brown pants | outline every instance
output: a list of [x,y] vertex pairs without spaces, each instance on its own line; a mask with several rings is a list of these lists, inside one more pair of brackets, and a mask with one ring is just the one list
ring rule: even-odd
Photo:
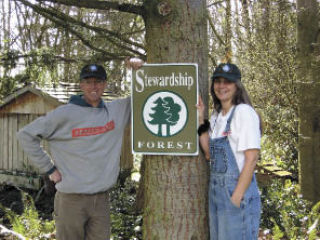
[[89,195],[90,194],[70,194],[59,192],[57,191],[55,196],[54,205],[54,215],[56,227],[56,236],[57,240],[110,240],[110,212],[109,193],[101,193]]

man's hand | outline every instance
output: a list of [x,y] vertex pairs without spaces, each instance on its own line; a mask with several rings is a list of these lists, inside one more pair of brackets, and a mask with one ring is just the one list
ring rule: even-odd
[[61,173],[56,169],[53,173],[49,175],[49,179],[55,183],[57,183],[61,181],[62,179]]
[[126,57],[125,62],[125,66],[128,68],[133,68],[131,69],[136,70],[140,68],[141,68],[144,63],[144,61],[138,58],[134,58]]

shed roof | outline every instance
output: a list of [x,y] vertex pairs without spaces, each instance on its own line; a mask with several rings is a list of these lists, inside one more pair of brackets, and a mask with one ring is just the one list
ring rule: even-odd
[[[69,98],[73,95],[80,94],[81,92],[80,88],[78,83],[59,82],[58,84],[50,85],[46,85],[42,87],[34,84],[31,84],[19,89],[5,98],[4,99],[2,104],[0,104],[0,109],[9,104],[21,96],[28,92],[32,93],[56,105],[64,104],[68,102]],[[102,97],[106,101],[110,101],[118,97],[110,91],[106,90]]]

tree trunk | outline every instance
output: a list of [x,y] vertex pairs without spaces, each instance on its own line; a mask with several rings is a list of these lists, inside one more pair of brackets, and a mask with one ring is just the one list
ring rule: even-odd
[[320,189],[319,187],[320,179],[320,100],[319,96],[320,90],[320,80],[319,57],[320,53],[319,28],[319,3],[315,0],[298,0],[298,35],[297,44],[298,54],[297,58],[298,64],[297,77],[298,81],[299,111],[299,165],[300,171],[299,176],[302,193],[305,198],[315,202],[320,200]]
[[243,23],[245,30],[246,34],[246,38],[250,47],[249,48],[250,50],[252,43],[252,34],[251,21],[249,13],[249,4],[247,0],[241,0],[242,4],[242,15]]
[[226,12],[225,33],[225,40],[226,44],[225,51],[225,62],[231,62],[232,54],[232,42],[231,44],[232,38],[232,31],[231,24],[232,20],[231,13],[231,4],[230,0],[227,0],[226,3]]
[[[145,169],[143,178],[144,182],[144,204],[143,239],[150,240],[164,240],[169,239],[182,240],[201,240],[208,239],[208,231],[207,196],[208,174],[207,164],[202,155],[198,157],[172,156],[145,156],[144,163]],[[199,69],[199,90],[206,103],[208,98],[208,52],[207,41],[206,0],[149,0],[144,3],[145,12],[147,63],[198,63]]]

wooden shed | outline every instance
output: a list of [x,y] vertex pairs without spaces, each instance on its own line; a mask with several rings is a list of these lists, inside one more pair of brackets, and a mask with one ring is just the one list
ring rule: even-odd
[[[40,189],[42,182],[42,177],[37,169],[19,146],[16,136],[16,132],[21,128],[32,121],[61,105],[66,103],[71,95],[79,94],[81,92],[78,85],[74,83],[65,83],[61,82],[55,86],[51,86],[39,87],[35,85],[29,85],[24,87],[5,98],[3,102],[0,106],[0,183],[4,184],[20,186],[35,189]],[[130,129],[125,129],[125,134],[121,157],[121,169],[131,169],[133,165],[133,157],[131,153],[131,146]],[[104,100],[109,101],[118,97],[110,92],[106,91],[103,96]],[[47,143],[43,140],[42,144],[45,150],[49,152]]]

